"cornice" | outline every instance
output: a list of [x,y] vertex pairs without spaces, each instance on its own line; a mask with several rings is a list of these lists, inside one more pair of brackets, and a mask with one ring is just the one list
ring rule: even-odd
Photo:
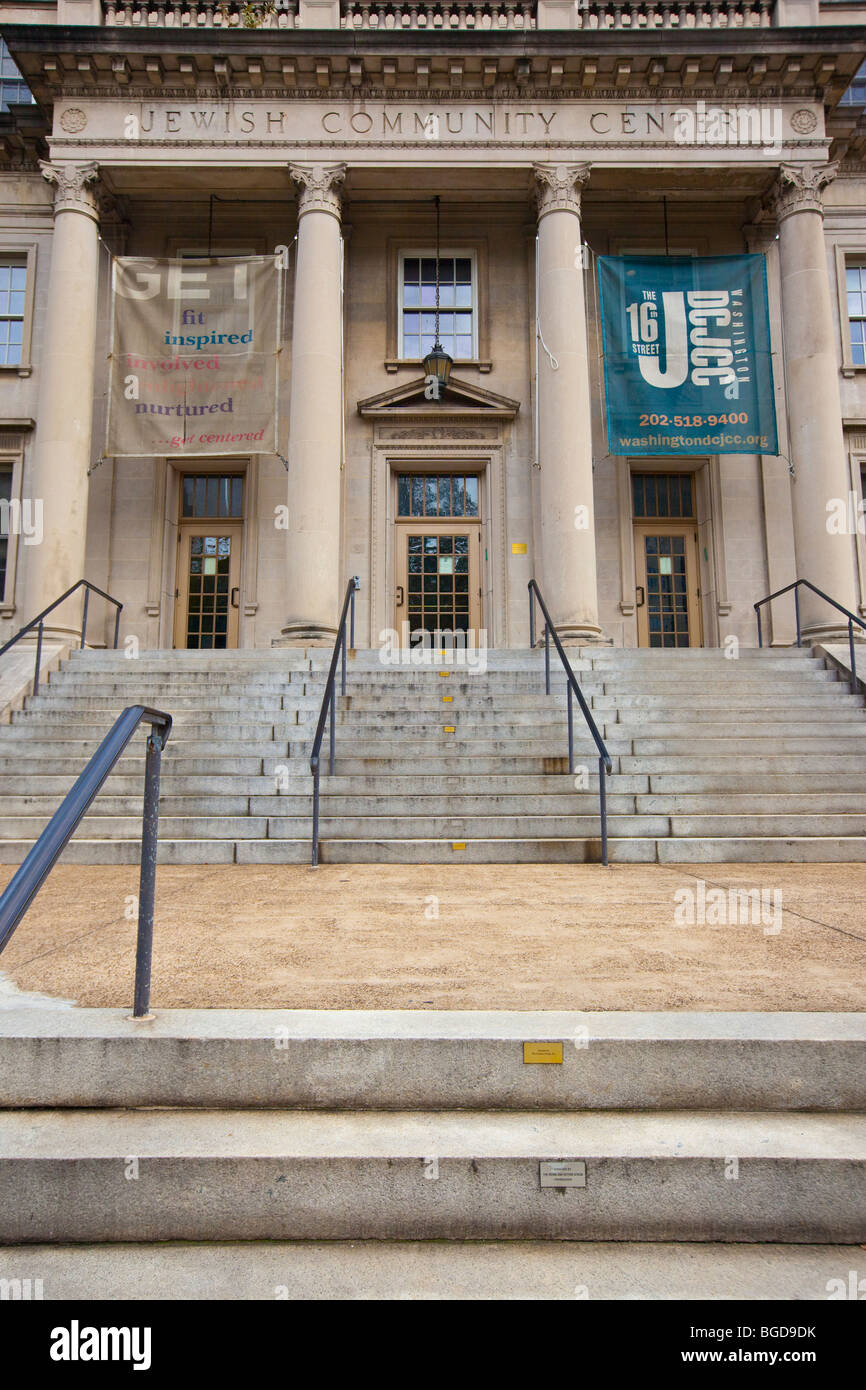
[[351,55],[400,53],[452,55],[461,51],[510,56],[634,54],[658,57],[663,36],[665,54],[770,53],[826,53],[832,51],[862,53],[863,25],[838,25],[765,28],[675,29],[660,31],[602,30],[463,31],[430,33],[422,29],[363,31],[339,29],[272,29],[232,30],[165,27],[4,24],[0,30],[10,47],[18,52],[119,53],[125,50],[139,52],[199,52],[272,53],[281,55]]

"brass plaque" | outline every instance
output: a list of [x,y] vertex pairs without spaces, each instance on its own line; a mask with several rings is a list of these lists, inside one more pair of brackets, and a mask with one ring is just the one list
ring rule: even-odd
[[455,726],[444,726],[444,732],[448,733],[452,733],[456,731]]
[[512,542],[512,554],[527,554],[527,544],[524,542]]
[[563,1044],[559,1042],[525,1042],[523,1046],[523,1056],[524,1064],[563,1064]]
[[452,842],[452,850],[455,851],[465,850],[466,846],[465,842]]
[[449,695],[445,695],[441,698],[443,702],[448,703],[453,702],[453,696]]
[[438,673],[441,678],[446,678],[450,676],[450,671],[441,671]]

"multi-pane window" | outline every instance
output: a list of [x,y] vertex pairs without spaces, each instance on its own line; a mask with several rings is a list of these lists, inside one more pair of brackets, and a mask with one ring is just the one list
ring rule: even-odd
[[[439,260],[439,342],[454,360],[471,359],[476,355],[476,335],[477,299],[473,256],[442,256]],[[435,256],[404,255],[400,264],[400,358],[412,360],[423,358],[436,343],[436,302],[437,262]]]
[[846,270],[846,282],[848,313],[852,360],[855,365],[866,365],[866,262],[862,265],[847,265]]
[[478,476],[439,474],[435,475],[399,475],[398,480],[398,516],[416,518],[455,517],[478,518]]
[[8,543],[9,503],[11,498],[12,472],[11,468],[0,468],[0,599],[4,598],[5,592],[8,552]]
[[243,475],[214,475],[185,475],[182,481],[182,518],[243,518]]
[[34,99],[20,72],[11,57],[6,42],[0,38],[0,110],[7,110],[10,104],[32,103]]
[[858,70],[846,91],[842,96],[840,104],[845,105],[866,105],[866,62],[864,62]]
[[21,257],[8,257],[0,261],[0,365],[20,365],[22,360],[22,353],[27,273],[25,260]]
[[694,515],[692,475],[686,474],[646,474],[634,473],[632,477],[633,501],[633,514],[636,519],[656,518],[681,519],[691,519]]

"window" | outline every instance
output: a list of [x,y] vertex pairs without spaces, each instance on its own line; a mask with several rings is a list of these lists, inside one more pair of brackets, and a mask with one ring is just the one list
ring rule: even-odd
[[243,518],[243,475],[185,475],[182,480],[182,517],[196,519]]
[[691,474],[644,474],[636,473],[632,475],[633,513],[635,519],[659,518],[674,519],[690,519],[694,517],[693,494],[693,480]]
[[851,349],[851,359],[854,365],[866,366],[866,265],[853,265],[847,264],[846,272],[847,307]]
[[32,103],[34,99],[20,72],[12,59],[6,42],[0,38],[0,110],[7,110],[10,104]]
[[[474,257],[470,255],[444,255],[439,260],[439,338],[444,349],[455,360],[470,360],[477,357],[477,281]],[[436,342],[436,298],[437,264],[435,255],[404,254],[400,259],[399,308],[399,355],[401,359],[415,360],[423,358]]]
[[859,69],[852,80],[850,85],[843,95],[840,102],[841,105],[866,105],[866,62],[864,62]]
[[8,540],[9,504],[11,498],[12,478],[12,468],[0,468],[0,601],[5,597],[8,551]]
[[415,518],[450,517],[478,518],[478,476],[438,474],[434,475],[399,475],[398,480],[398,516]]
[[22,360],[27,278],[27,267],[25,257],[15,257],[0,259],[0,365],[11,366],[21,365]]

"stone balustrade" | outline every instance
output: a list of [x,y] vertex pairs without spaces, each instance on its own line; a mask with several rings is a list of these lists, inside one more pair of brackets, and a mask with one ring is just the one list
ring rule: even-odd
[[362,30],[409,30],[506,31],[535,29],[536,25],[534,0],[493,0],[489,3],[469,3],[465,0],[443,0],[428,4],[421,0],[399,0],[395,3],[378,0],[342,0],[342,28]]
[[[459,0],[340,0],[339,21],[341,28],[360,31],[394,30],[465,31],[525,31],[538,28],[559,28],[614,31],[697,30],[770,27],[773,23],[773,0],[574,0],[571,5],[562,0]],[[144,28],[253,29],[300,28],[303,0],[103,0],[102,6],[105,25]],[[331,21],[320,8],[315,17],[303,20],[303,27],[329,27],[336,19],[336,5]],[[552,11],[546,23],[538,14],[547,7]]]
[[103,0],[104,23],[109,26],[149,28],[224,29],[256,29],[295,28],[297,24],[298,0]]
[[708,29],[755,27],[770,27],[772,20],[772,0],[630,0],[576,0],[573,28],[601,30]]

